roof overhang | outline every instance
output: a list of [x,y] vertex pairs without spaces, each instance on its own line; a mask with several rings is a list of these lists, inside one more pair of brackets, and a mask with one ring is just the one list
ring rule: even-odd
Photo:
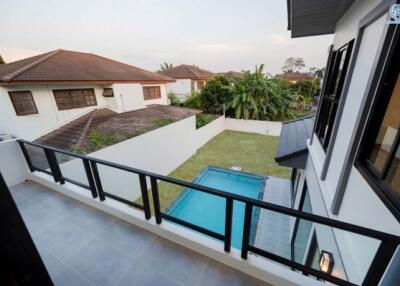
[[175,78],[170,80],[160,80],[156,81],[150,80],[145,81],[145,80],[140,81],[138,80],[86,80],[76,81],[78,80],[70,81],[65,81],[61,80],[55,81],[47,81],[43,80],[33,81],[9,81],[11,82],[4,81],[0,81],[0,86],[10,86],[33,85],[56,85],[60,84],[73,85],[92,84],[109,85],[117,83],[136,83],[145,85],[146,84],[165,84],[169,82],[176,82]]
[[302,118],[283,123],[281,130],[279,144],[275,159],[278,164],[282,166],[294,168],[304,169],[305,167],[308,155],[308,151],[307,140],[311,137],[314,123],[314,116],[310,116]]
[[288,30],[291,30],[291,38],[331,34],[335,32],[335,27],[337,22],[354,2],[354,0],[287,0],[288,20]]

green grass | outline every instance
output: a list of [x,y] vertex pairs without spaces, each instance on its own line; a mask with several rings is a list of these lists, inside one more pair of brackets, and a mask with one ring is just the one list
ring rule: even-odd
[[159,118],[152,121],[152,122],[155,126],[156,128],[160,128],[175,122],[176,120],[168,118]]
[[[192,181],[200,172],[206,166],[211,165],[226,168],[237,166],[241,167],[244,171],[258,174],[278,177],[283,178],[289,178],[290,172],[290,168],[281,167],[276,164],[274,159],[280,137],[275,137],[241,132],[229,131],[225,131],[212,139],[205,145],[201,148],[195,154],[176,169],[168,175],[172,177],[182,179],[188,181]],[[183,188],[178,186],[163,182],[159,182],[160,205],[163,210],[182,192]],[[141,204],[141,198],[136,202]]]
[[196,129],[198,129],[208,124],[214,120],[216,119],[216,117],[212,115],[208,114],[200,114],[196,115]]

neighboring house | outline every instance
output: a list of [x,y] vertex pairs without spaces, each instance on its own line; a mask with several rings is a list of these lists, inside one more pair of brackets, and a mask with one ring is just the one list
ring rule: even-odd
[[[288,1],[289,27],[293,37],[314,36],[335,33],[328,57],[325,79],[321,93],[318,110],[315,120],[311,117],[288,122],[283,125],[276,161],[280,164],[292,168],[292,207],[304,211],[396,235],[400,235],[400,77],[399,71],[400,53],[400,29],[395,25],[387,25],[388,13],[392,1]],[[400,251],[390,260],[396,248],[382,248],[377,240],[364,238],[336,229],[332,229],[294,218],[291,231],[296,262],[313,266],[324,250],[330,252],[334,260],[333,274],[360,286],[366,275],[371,279],[368,285],[399,285],[400,277],[399,269]],[[381,265],[381,269],[372,273],[368,271],[373,263]],[[306,18],[305,11],[312,11]],[[388,270],[385,263],[390,263]],[[378,284],[383,274],[383,281]]]
[[0,66],[0,133],[7,133],[17,136],[22,136],[29,140],[35,139],[69,122],[98,108],[107,108],[117,113],[143,108],[149,104],[167,104],[166,84],[175,81],[168,77],[92,54],[61,50],[57,50]]
[[193,91],[201,91],[204,86],[209,79],[215,75],[211,72],[192,65],[183,64],[163,71],[158,72],[158,74],[172,78],[176,80],[175,82],[171,82],[167,84],[167,92],[173,93],[180,98],[183,99],[190,97]]
[[278,74],[274,77],[281,79],[284,79],[292,83],[295,83],[300,80],[311,80],[315,77],[309,75],[308,73],[294,72],[286,72],[282,74]]
[[229,72],[221,72],[216,74],[222,76],[223,76],[229,79],[230,80],[238,79],[239,77],[239,79],[243,77],[243,73],[241,72],[231,71],[227,71]]

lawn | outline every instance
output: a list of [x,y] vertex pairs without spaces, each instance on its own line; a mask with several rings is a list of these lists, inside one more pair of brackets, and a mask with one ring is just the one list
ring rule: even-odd
[[[212,139],[200,149],[195,154],[176,169],[168,175],[172,177],[182,179],[188,181],[192,181],[200,172],[205,167],[209,165],[225,168],[230,168],[233,166],[237,166],[241,167],[243,171],[259,174],[284,178],[289,178],[290,172],[290,168],[281,167],[276,164],[274,160],[275,155],[279,141],[279,137],[268,136],[250,133],[231,131],[224,131]],[[178,195],[184,189],[178,186],[163,182],[159,182],[160,205],[163,211]],[[138,202],[141,203],[139,198]]]

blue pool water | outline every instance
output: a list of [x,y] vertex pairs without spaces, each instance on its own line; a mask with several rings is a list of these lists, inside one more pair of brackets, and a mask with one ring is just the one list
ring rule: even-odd
[[[199,191],[190,189],[186,189],[171,205],[167,211],[169,215],[213,231],[224,235],[225,223],[225,215],[226,199]],[[218,189],[224,191],[252,198],[262,198],[265,182],[265,177],[241,172],[228,170],[214,167],[206,167],[194,181],[194,183]],[[241,248],[243,227],[244,221],[245,203],[234,201],[233,208],[232,235],[232,246],[236,248]],[[253,212],[253,223],[256,223],[257,217],[256,212]]]

